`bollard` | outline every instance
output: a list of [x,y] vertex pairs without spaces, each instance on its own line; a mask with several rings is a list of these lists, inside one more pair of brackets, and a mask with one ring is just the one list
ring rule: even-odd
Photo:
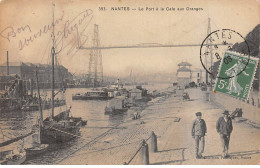
[[254,99],[252,97],[252,104],[254,107],[255,102],[254,104]]
[[140,165],[149,165],[149,152],[148,145],[145,141],[144,139],[142,142],[141,150],[140,153],[141,151],[141,156]]
[[149,142],[151,143],[147,146],[149,146],[149,151],[154,152],[154,153],[158,151],[157,142],[157,137],[153,131],[152,130],[151,137],[151,138]]
[[204,93],[206,94],[206,101],[210,101],[209,98],[209,92]]
[[260,108],[260,100],[258,98],[258,108]]

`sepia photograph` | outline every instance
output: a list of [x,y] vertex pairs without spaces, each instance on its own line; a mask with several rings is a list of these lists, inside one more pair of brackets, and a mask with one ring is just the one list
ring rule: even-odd
[[7,165],[163,165],[260,165],[260,70],[259,66],[260,50],[260,0],[33,0],[0,0],[0,165]]

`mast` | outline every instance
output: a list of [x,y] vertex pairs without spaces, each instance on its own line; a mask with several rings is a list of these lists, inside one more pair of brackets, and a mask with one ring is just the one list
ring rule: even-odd
[[42,123],[43,118],[42,109],[41,102],[40,91],[39,87],[38,72],[38,68],[36,65],[36,83],[38,95],[39,103],[40,117],[41,124],[40,122],[41,125]]
[[8,76],[9,74],[9,63],[8,50],[7,53],[7,63],[6,70]]
[[55,5],[53,3],[53,20],[52,24],[53,28],[52,36],[53,44],[51,52],[52,60],[52,66],[51,81],[51,90],[52,88],[51,94],[52,98],[51,99],[52,110],[51,111],[51,118],[54,118],[54,95],[55,97],[54,92],[54,87],[55,89],[54,82],[55,84],[54,77],[54,64],[55,48],[55,37],[54,26],[55,28],[54,19],[54,9]]
[[[39,129],[39,137],[40,135],[41,126],[43,125],[43,115],[41,103],[40,91],[39,86],[38,73],[38,69],[36,65],[36,83],[38,95],[39,107],[40,114]],[[39,141],[40,145],[41,143],[41,138],[39,138],[40,143]]]

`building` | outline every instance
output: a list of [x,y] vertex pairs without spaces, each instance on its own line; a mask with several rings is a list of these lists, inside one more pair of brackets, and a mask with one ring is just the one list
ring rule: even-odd
[[21,74],[23,74],[24,66],[25,65],[21,62],[9,62],[9,66],[7,66],[7,63],[5,63],[1,65],[0,66],[0,75],[3,76],[7,76],[11,74],[16,74],[21,77]]
[[177,76],[178,86],[182,88],[183,88],[188,85],[189,85],[189,84],[192,80],[191,81],[192,77],[191,64],[187,62],[182,62],[178,64],[179,68],[178,68],[176,76]]
[[135,89],[131,89],[129,92],[130,99],[131,98],[132,98],[136,100],[138,100],[142,99],[142,91],[138,89],[134,88]]
[[[31,80],[35,81],[36,78],[35,73],[36,65],[38,68],[38,77],[40,85],[40,87],[49,88],[50,88],[51,84],[51,73],[52,69],[51,65],[45,64],[36,64],[21,62],[9,62],[7,67],[7,63],[0,65],[0,72],[1,72],[0,76],[17,75],[23,80]],[[72,75],[64,66],[60,65],[56,67],[55,68],[55,84],[61,84],[62,82],[67,83],[73,79]],[[0,81],[0,86],[3,82],[5,83],[9,81]],[[6,72],[9,71],[9,74]]]
[[191,74],[192,72],[192,76],[191,81],[198,85],[201,83],[206,83],[206,71],[198,68],[194,68],[196,69],[192,69]]

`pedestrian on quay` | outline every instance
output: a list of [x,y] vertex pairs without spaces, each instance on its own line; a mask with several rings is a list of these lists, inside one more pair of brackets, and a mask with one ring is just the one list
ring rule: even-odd
[[231,117],[230,119],[229,115],[229,111],[225,110],[223,113],[223,117],[220,117],[217,122],[216,125],[216,129],[219,134],[221,139],[222,149],[222,156],[223,158],[227,158],[229,156],[228,153],[229,148],[230,136],[232,132],[233,129]]
[[195,147],[196,159],[200,159],[203,158],[202,153],[204,152],[205,142],[205,135],[207,132],[206,122],[200,117],[202,117],[202,113],[201,112],[197,112],[196,115],[197,118],[193,121],[192,126],[192,132],[191,130],[192,136],[195,140]]

